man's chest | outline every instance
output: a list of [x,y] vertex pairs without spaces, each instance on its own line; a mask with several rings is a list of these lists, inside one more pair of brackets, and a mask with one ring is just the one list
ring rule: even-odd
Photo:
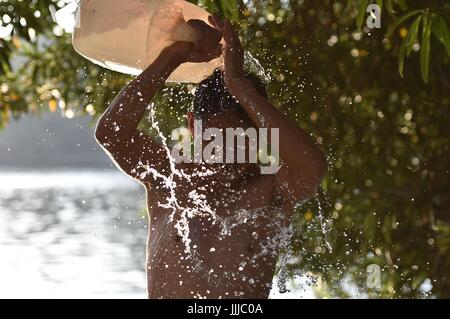
[[233,215],[242,210],[249,211],[272,205],[274,193],[273,186],[274,185],[272,176],[259,176],[256,178],[249,179],[244,182],[237,183],[223,182],[216,185],[206,182],[195,187],[186,192],[187,196],[186,201],[195,206],[200,201],[192,201],[193,198],[200,197],[205,205],[206,204],[218,217],[225,218],[228,216]]
[[267,223],[271,223],[274,219],[270,216],[275,209],[273,201],[274,194],[272,178],[267,177],[250,180],[235,187],[225,184],[209,186],[209,181],[194,187],[188,183],[177,183],[173,191],[169,190],[164,192],[149,192],[148,197],[151,237],[157,238],[164,237],[166,242],[181,241],[180,235],[189,234],[190,239],[197,239],[224,240],[223,236],[228,234],[232,227],[236,233],[237,228],[246,229],[260,227]]
[[[222,189],[214,187],[213,192],[221,192],[217,194],[208,194],[208,189],[203,187],[191,188],[187,185],[177,184],[179,190],[186,187],[186,191],[182,192],[176,202],[169,203],[171,199],[177,193],[158,197],[158,208],[153,212],[149,238],[149,254],[151,260],[169,264],[170,256],[182,256],[186,248],[182,235],[187,233],[191,253],[201,258],[203,264],[212,266],[217,263],[223,266],[223,270],[236,268],[242,261],[247,262],[264,249],[270,248],[272,244],[266,241],[272,238],[276,238],[276,234],[284,223],[284,218],[277,219],[278,209],[273,206],[273,180],[269,178],[256,179],[234,188],[222,184]],[[149,205],[156,205],[149,194]],[[167,216],[173,215],[172,222]],[[221,257],[227,255],[226,260]]]

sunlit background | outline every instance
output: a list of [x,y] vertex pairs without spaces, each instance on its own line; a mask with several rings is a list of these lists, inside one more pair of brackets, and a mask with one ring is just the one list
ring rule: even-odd
[[[361,0],[293,0],[229,1],[191,0],[211,11],[217,10],[232,20],[239,29],[245,47],[261,64],[264,72],[270,76],[269,95],[276,106],[307,131],[328,156],[329,170],[316,199],[298,209],[294,221],[293,255],[284,260],[284,267],[275,280],[271,297],[286,298],[318,297],[359,298],[438,298],[450,296],[450,124],[450,5],[449,1],[393,0],[373,1]],[[130,78],[95,66],[74,52],[71,41],[73,1],[42,0],[36,1],[0,0],[0,297],[145,298],[145,244],[147,233],[144,191],[141,186],[118,171],[93,140],[93,126],[98,116]],[[184,123],[184,115],[192,100],[192,85],[171,85],[162,90],[155,99],[158,121],[166,133]],[[381,29],[368,29],[365,8],[374,1],[382,8]],[[381,269],[379,290],[367,286],[369,265],[377,265]],[[281,293],[276,285],[285,280],[287,293]],[[68,2],[71,6],[56,14]]]
[[146,223],[144,193],[140,185],[111,167],[109,159],[98,149],[93,139],[93,130],[88,125],[89,119],[68,120],[54,114],[40,118],[26,117],[19,122],[10,125],[0,136],[0,238],[0,298],[34,298],[142,298],[146,296],[145,259]]

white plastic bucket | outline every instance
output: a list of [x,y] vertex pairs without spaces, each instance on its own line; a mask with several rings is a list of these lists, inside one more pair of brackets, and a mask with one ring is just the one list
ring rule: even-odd
[[[137,75],[154,61],[163,49],[175,41],[191,41],[193,35],[188,32],[176,32],[186,27],[185,21],[192,19],[200,19],[208,23],[208,12],[197,6],[183,0],[81,0],[76,15],[76,24],[73,35],[73,46],[77,52],[91,61],[109,69],[123,73]],[[167,81],[172,82],[189,82],[198,83],[213,73],[214,69],[222,65],[222,58],[220,57],[208,63],[185,63],[175,70]]]

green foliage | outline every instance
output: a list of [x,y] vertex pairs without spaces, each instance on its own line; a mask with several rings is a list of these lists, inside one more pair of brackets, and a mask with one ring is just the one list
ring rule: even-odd
[[[373,297],[450,297],[450,196],[449,191],[450,137],[450,101],[449,42],[450,5],[447,1],[393,0],[376,1],[382,8],[382,29],[368,29],[364,24],[367,14],[363,5],[374,1],[334,1],[326,0],[284,1],[227,1],[199,0],[201,4],[234,20],[239,28],[245,46],[261,63],[271,75],[273,80],[268,87],[271,99],[279,109],[308,131],[328,155],[330,168],[318,199],[299,208],[296,214],[294,248],[301,261],[290,267],[320,275],[322,287],[317,294],[324,296],[351,296],[352,292],[342,284],[344,279],[349,280],[358,292]],[[131,78],[96,67],[77,55],[71,46],[69,34],[58,35],[48,7],[56,6],[56,1],[44,0],[30,2],[12,0],[0,3],[0,18],[6,13],[13,19],[14,31],[12,38],[0,39],[0,124],[5,125],[11,117],[19,118],[21,113],[54,110],[58,105],[64,114],[89,112],[95,116],[102,112],[118,91]],[[169,85],[161,91],[155,101],[158,118],[166,132],[184,122],[183,116],[191,101],[192,85]],[[382,268],[382,289],[379,293],[366,287],[366,267],[374,262]],[[433,287],[430,293],[424,291],[423,286],[429,280]],[[30,25],[35,30],[36,40],[29,36]],[[38,9],[41,13],[40,18],[35,18],[34,12]],[[20,24],[20,18],[26,19],[27,27]]]
[[205,8],[209,12],[217,14],[222,18],[226,17],[231,21],[235,23],[239,21],[240,15],[239,5],[239,1],[231,0],[233,1],[215,0],[198,0],[200,1],[192,0],[188,0],[191,2],[199,5]]
[[[418,39],[418,34],[421,34],[420,64],[422,77],[425,83],[428,83],[431,45],[430,37],[432,32],[441,42],[445,47],[447,51],[447,58],[450,57],[449,45],[450,41],[450,32],[447,26],[445,19],[441,16],[441,12],[437,11],[431,14],[427,9],[410,10],[406,1],[400,1],[388,0],[386,1],[380,0],[375,2],[383,9],[383,2],[387,10],[395,19],[391,25],[387,34],[387,38],[391,38],[394,32],[399,27],[404,25],[411,20],[413,21],[409,27],[405,26],[401,29],[402,35],[404,39],[401,45],[399,53],[398,66],[399,73],[403,78],[403,70],[405,57],[409,57],[414,45]],[[347,6],[358,5],[358,14],[356,19],[356,23],[359,30],[362,29],[366,14],[366,10],[369,0],[363,0],[359,1],[349,0]],[[403,14],[398,17],[395,16],[400,10]],[[411,19],[418,15],[417,19]],[[395,9],[397,5],[399,8]]]
[[369,0],[361,0],[358,6],[358,14],[356,20],[357,27],[361,30],[363,23],[365,19],[366,11],[367,5],[368,7]]
[[432,29],[435,35],[441,42],[443,44],[447,51],[447,55],[450,56],[450,31],[445,21],[441,16],[437,15],[433,15],[433,27]]
[[423,17],[422,40],[421,45],[420,58],[421,72],[423,80],[428,83],[429,74],[430,52],[430,42],[431,26],[432,20],[427,12]]

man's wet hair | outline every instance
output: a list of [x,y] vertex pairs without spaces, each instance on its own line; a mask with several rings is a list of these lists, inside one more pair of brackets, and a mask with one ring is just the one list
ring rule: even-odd
[[[233,110],[240,111],[246,114],[242,107],[234,97],[230,93],[226,87],[224,80],[224,74],[222,70],[216,69],[212,75],[201,82],[199,84],[196,90],[193,103],[193,114],[196,119],[206,119],[210,116],[215,115],[222,114],[228,111]],[[255,88],[263,97],[267,98],[267,92],[264,84],[255,76],[251,74],[246,74],[245,77],[252,83]]]

